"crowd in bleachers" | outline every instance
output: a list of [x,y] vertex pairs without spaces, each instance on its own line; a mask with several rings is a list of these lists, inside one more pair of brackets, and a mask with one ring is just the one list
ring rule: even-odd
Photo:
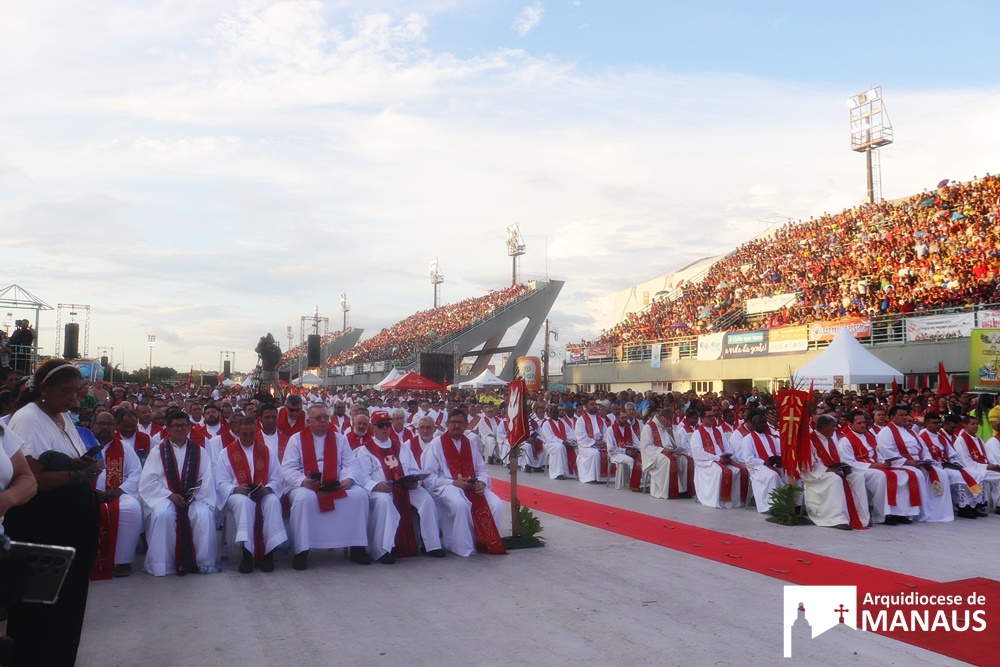
[[632,313],[593,343],[619,345],[624,343],[661,340],[714,331],[719,318],[753,298],[799,292],[798,300],[752,324],[744,318],[724,327],[729,330],[761,326],[793,325],[848,316],[893,316],[992,301],[997,291],[997,255],[1000,250],[1000,233],[995,225],[1000,204],[1000,177],[988,176],[965,183],[954,183],[898,201],[865,206],[785,225],[773,234],[753,239],[714,265],[702,281],[684,286],[676,299],[659,298],[643,311]]
[[[283,367],[298,359],[300,354],[305,356],[307,343],[303,342],[283,353],[278,366]],[[349,326],[347,329],[326,334],[321,338],[321,347],[330,344],[352,330]]]
[[528,287],[519,284],[514,286],[490,292],[484,296],[466,299],[456,303],[418,312],[387,328],[350,350],[346,350],[332,357],[327,364],[336,365],[391,360],[403,360],[411,357],[419,350],[431,350],[450,337],[492,316],[496,311],[509,305],[526,294]]

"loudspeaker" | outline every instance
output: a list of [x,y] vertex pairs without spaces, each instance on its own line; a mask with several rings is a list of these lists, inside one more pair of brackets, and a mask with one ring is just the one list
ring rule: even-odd
[[441,384],[446,386],[450,384],[454,383],[454,355],[449,353],[432,353],[424,352],[420,354],[420,375]]
[[225,360],[223,366],[223,370],[222,374],[224,378],[230,378],[231,374],[231,360]]
[[67,323],[65,326],[65,337],[63,358],[68,359],[74,359],[79,358],[79,331],[80,327],[78,323]]
[[317,334],[309,334],[307,340],[307,367],[312,368],[318,367],[321,365],[320,354],[320,345],[321,337]]

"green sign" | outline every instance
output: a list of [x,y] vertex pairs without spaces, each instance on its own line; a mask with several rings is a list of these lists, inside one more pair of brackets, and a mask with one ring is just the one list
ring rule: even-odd
[[969,378],[971,392],[1000,392],[1000,329],[972,329],[971,336]]

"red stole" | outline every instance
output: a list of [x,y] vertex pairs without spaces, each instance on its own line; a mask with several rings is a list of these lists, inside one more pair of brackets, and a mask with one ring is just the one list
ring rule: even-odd
[[363,438],[359,438],[352,428],[345,435],[351,449],[353,451],[364,445],[366,445],[373,440],[371,433],[367,432]]
[[756,452],[759,458],[763,460],[766,467],[780,474],[782,473],[777,467],[767,464],[767,461],[770,457],[779,455],[773,437],[770,433],[765,433],[763,439],[760,433],[752,430],[750,434],[754,442]]
[[[474,536],[477,552],[484,552],[492,554],[507,554],[485,496],[477,494],[471,490],[466,490],[465,495],[472,505],[471,509],[474,529]],[[468,479],[476,477],[470,440],[463,436],[457,446],[447,431],[440,436],[443,454],[453,479],[460,477]]]
[[188,439],[200,447],[204,447],[208,439],[208,434],[205,428],[199,424],[193,424],[190,430]]
[[351,419],[347,415],[339,416],[335,414],[331,416],[331,422],[336,430],[341,433],[345,433],[350,430],[351,424]]
[[[825,467],[841,463],[836,445],[831,438],[829,442],[829,450],[824,446],[818,434],[814,432],[811,437],[813,448]],[[834,473],[841,477],[845,499],[849,516],[849,525],[853,528],[859,530],[868,528],[861,523],[852,490],[846,474]]]
[[[390,488],[394,505],[401,518],[395,536],[395,554],[402,557],[418,555],[419,549],[413,527],[412,508],[410,502],[409,490],[403,485],[392,484]],[[386,481],[395,481],[404,476],[400,454],[401,449],[398,441],[390,440],[390,448],[381,448],[373,439],[366,442],[364,446],[381,464],[383,474]]]
[[972,459],[977,463],[984,464],[989,464],[984,454],[977,441],[978,438],[970,435],[963,429],[958,436],[963,438]]
[[[720,493],[720,502],[732,502],[733,488],[733,473],[730,465],[739,468],[743,473],[740,477],[740,493],[744,502],[749,486],[749,480],[746,468],[731,459],[727,465],[720,461],[714,461],[722,470],[722,475]],[[726,453],[721,434],[716,427],[708,428],[700,425],[696,428],[700,435],[705,451],[716,456],[716,445],[719,449],[718,455]]]
[[[946,444],[943,453],[941,448],[934,444],[929,433],[925,431],[919,436],[925,443],[935,459],[942,462],[948,462],[947,445],[948,436],[944,431],[939,431],[939,437],[943,439]],[[975,462],[986,464],[987,462],[982,452],[979,448],[975,438],[969,435],[963,430],[958,437],[963,437],[969,450],[971,456]],[[964,481],[972,493],[977,495],[982,492],[982,489],[968,471],[963,468],[958,471],[962,476]]]
[[[276,430],[275,433],[278,438],[278,446],[277,455],[279,463],[283,459],[283,455],[290,437],[283,434],[280,430]],[[258,429],[257,436],[255,441],[265,446],[264,435],[262,430]]]
[[[918,480],[915,471],[902,468],[881,469],[886,477],[886,490],[888,504],[893,506],[897,505],[898,483],[898,478],[894,472],[904,472],[909,478],[909,499],[911,506],[920,506],[921,502]],[[854,430],[848,427],[844,436],[851,445],[857,461],[871,464],[878,462],[877,442],[874,435],[869,431],[864,431],[865,444]]]
[[227,447],[237,441],[237,438],[232,434],[231,430],[227,428],[224,428],[219,431],[218,435],[221,441],[223,449]]
[[690,456],[682,453],[665,449],[663,443],[658,426],[655,419],[650,419],[649,424],[654,444],[661,449],[661,453],[671,461],[668,480],[668,498],[672,499],[679,498],[679,470],[676,462],[677,456],[683,456],[688,458],[688,480],[687,493],[694,493],[694,477],[695,469],[693,461]]
[[[604,425],[604,428],[599,431],[598,437],[595,438],[593,425],[590,419],[589,413],[584,413],[580,418],[584,422],[587,435],[593,440],[603,439],[607,424],[599,415],[593,415],[596,420]],[[600,476],[607,477],[608,473],[608,455],[606,449],[598,450],[600,455]]]
[[295,433],[301,432],[305,430],[306,420],[302,411],[299,413],[299,417],[294,426],[289,423],[287,409],[283,409],[278,412],[278,422],[277,429],[289,437]]
[[[269,459],[270,451],[262,441],[255,441],[253,447],[253,455],[254,469],[251,475],[249,464],[242,443],[235,441],[226,446],[225,450],[234,473],[237,483],[241,485],[266,485],[269,477]],[[258,567],[263,561],[265,546],[263,528],[262,498],[255,501],[255,516],[253,533],[254,541],[254,562]]]
[[[148,435],[137,429],[134,438],[133,450],[137,452],[144,452],[148,454],[151,444],[151,437]],[[120,439],[120,435],[116,430],[114,438]]]
[[481,415],[477,415],[470,419],[466,429],[466,431],[474,431],[478,424],[481,419]]
[[621,447],[625,449],[627,455],[634,459],[635,463],[631,466],[630,477],[630,488],[634,490],[640,489],[641,485],[642,470],[641,463],[641,453],[634,451],[629,451],[628,447],[638,447],[636,440],[633,425],[630,425],[624,429],[620,428],[619,424],[617,421],[612,428],[616,443]]
[[[568,472],[573,475],[577,475],[577,450],[575,446],[567,446],[567,454]],[[561,424],[563,428],[562,432],[567,435],[563,440],[568,441],[568,435],[566,429],[573,429],[574,425],[571,418],[567,416],[556,420]]]
[[[115,564],[114,560],[119,524],[119,498],[107,503],[100,503],[100,519],[98,551],[90,573],[90,580],[104,580],[111,579]],[[122,485],[124,472],[124,448],[118,433],[114,433],[114,438],[105,451],[104,458],[106,467],[105,490],[110,492]]]
[[410,449],[419,468],[422,465],[421,460],[424,449],[419,435],[410,438],[408,441],[410,445]]
[[[168,488],[171,493],[176,493],[186,498],[191,490],[203,482],[199,478],[202,447],[192,447],[192,442],[189,438],[184,447],[184,461],[182,469],[178,470],[178,466],[171,441],[167,440],[160,443],[161,464],[163,465]],[[175,566],[179,576],[198,570],[196,553],[188,510],[188,508],[177,509],[176,521]]]
[[[907,461],[911,461],[915,460],[911,453],[907,449],[905,441],[899,428],[894,424],[890,422],[886,426],[891,432],[900,455]],[[943,487],[941,483],[937,469],[933,466],[926,469],[931,480],[935,495],[943,495]]]
[[[339,479],[339,455],[335,429],[331,425],[328,429],[324,444],[324,463],[320,483],[324,485]],[[308,478],[319,471],[318,460],[316,453],[314,436],[310,429],[306,429],[300,432],[304,473]],[[316,491],[318,497],[320,512],[327,512],[335,509],[335,499],[344,498],[347,494],[346,490],[339,489],[335,491]]]

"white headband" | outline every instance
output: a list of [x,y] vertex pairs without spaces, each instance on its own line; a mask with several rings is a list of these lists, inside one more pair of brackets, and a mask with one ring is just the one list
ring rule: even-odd
[[75,365],[68,363],[60,365],[50,371],[46,375],[41,381],[42,384],[46,383],[49,378],[54,374],[63,369],[67,368],[71,368],[76,369]]

